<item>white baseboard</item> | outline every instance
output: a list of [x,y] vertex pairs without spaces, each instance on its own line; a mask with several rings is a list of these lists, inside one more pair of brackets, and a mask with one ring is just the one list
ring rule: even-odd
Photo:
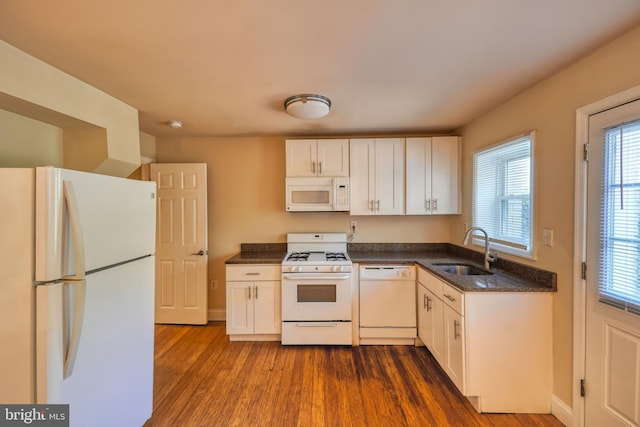
[[208,320],[211,321],[225,321],[226,319],[226,311],[223,309],[208,309]]
[[551,411],[554,416],[561,422],[566,426],[573,426],[573,413],[572,408],[567,405],[566,403],[556,396],[552,394],[551,401]]

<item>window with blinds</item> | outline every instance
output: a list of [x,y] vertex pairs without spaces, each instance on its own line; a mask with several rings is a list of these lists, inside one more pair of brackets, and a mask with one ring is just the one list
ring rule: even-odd
[[[533,257],[533,199],[532,195],[533,179],[533,143],[534,133],[532,132],[475,154],[473,160],[474,175],[473,188],[473,225],[484,229],[489,234],[491,247],[496,250],[526,257]],[[482,237],[474,238],[477,244],[483,243]]]
[[640,120],[606,129],[604,136],[604,178],[601,205],[601,222],[600,295],[601,301],[615,305],[640,315]]

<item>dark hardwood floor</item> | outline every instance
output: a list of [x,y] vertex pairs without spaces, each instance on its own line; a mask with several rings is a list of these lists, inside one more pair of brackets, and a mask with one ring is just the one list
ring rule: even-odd
[[144,427],[169,426],[383,426],[491,426],[500,427],[563,426],[553,415],[517,414],[478,414],[467,400],[456,389],[426,349],[409,346],[368,346],[356,347],[320,346],[283,346],[275,342],[230,342],[226,335],[224,322],[212,322],[205,326],[156,325],[154,396],[154,414]]

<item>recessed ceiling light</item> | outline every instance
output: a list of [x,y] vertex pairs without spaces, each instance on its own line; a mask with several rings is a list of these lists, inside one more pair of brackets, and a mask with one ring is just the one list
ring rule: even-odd
[[285,110],[290,116],[302,119],[314,119],[326,116],[329,112],[331,107],[331,103],[330,99],[324,96],[315,94],[301,94],[289,97],[284,101]]

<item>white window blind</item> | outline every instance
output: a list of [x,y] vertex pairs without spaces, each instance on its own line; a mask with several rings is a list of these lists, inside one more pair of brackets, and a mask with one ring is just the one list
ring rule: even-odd
[[601,207],[601,219],[600,300],[640,315],[640,120],[607,129],[604,135],[604,177]]
[[474,154],[473,209],[473,225],[483,228],[489,235],[492,247],[501,251],[527,257],[532,257],[533,207],[532,189],[533,185],[532,162],[533,132]]

